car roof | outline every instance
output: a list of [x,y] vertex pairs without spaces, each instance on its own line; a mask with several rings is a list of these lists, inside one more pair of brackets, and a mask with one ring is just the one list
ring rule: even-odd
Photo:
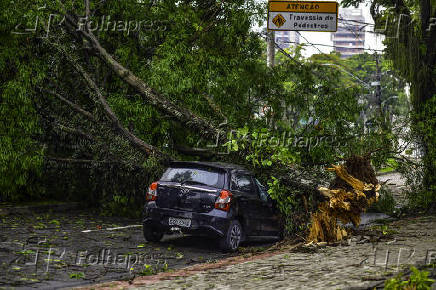
[[226,170],[226,171],[233,170],[239,171],[243,172],[247,174],[253,174],[242,166],[230,163],[220,162],[211,162],[191,161],[174,161],[170,163],[170,166],[194,166],[205,167],[209,167]]

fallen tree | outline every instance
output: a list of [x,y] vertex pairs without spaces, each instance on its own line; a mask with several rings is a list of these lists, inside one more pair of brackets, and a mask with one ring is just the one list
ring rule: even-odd
[[[374,170],[370,163],[370,155],[362,157],[360,156],[353,156],[347,159],[344,165],[333,165],[328,170],[336,173],[336,179],[330,184],[329,188],[322,187],[318,188],[319,192],[328,200],[319,204],[318,210],[311,215],[311,226],[308,238],[308,242],[332,242],[339,241],[348,235],[344,225],[351,223],[356,227],[360,224],[361,214],[373,203],[378,201],[380,186],[376,178]],[[338,225],[339,220],[342,224]]]
[[[39,143],[47,149],[44,160],[70,168],[77,164],[89,167],[85,172],[82,167],[67,176],[71,180],[96,179],[105,171],[105,179],[87,181],[106,198],[101,203],[114,202],[113,196],[126,195],[123,184],[109,188],[105,187],[112,173],[123,174],[128,185],[131,174],[142,180],[136,187],[138,193],[158,176],[168,160],[182,158],[221,160],[242,164],[255,171],[264,183],[269,183],[271,196],[277,200],[290,234],[301,230],[324,197],[316,190],[319,185],[326,186],[330,176],[321,169],[346,151],[335,144],[317,144],[315,148],[296,142],[274,145],[274,132],[298,134],[304,139],[332,136],[342,136],[349,139],[359,135],[358,129],[350,129],[349,124],[359,112],[355,90],[338,87],[339,73],[325,73],[327,68],[310,63],[300,63],[295,59],[285,60],[279,70],[267,69],[260,60],[262,56],[261,39],[249,32],[251,9],[242,9],[237,1],[224,3],[212,1],[212,5],[201,7],[190,1],[179,4],[169,3],[157,8],[164,10],[151,17],[168,17],[172,26],[166,31],[171,37],[156,39],[150,53],[141,44],[141,33],[129,36],[127,41],[115,33],[90,29],[88,25],[94,18],[107,12],[105,8],[121,17],[135,9],[126,9],[117,1],[93,5],[84,0],[85,24],[78,8],[71,1],[57,2],[50,11],[66,17],[63,22],[53,27],[46,39],[31,38],[29,53],[46,60],[47,66],[31,83],[39,88],[29,94],[34,100],[43,130]],[[177,29],[186,29],[186,19],[192,19],[192,13],[199,17],[189,33],[183,34]],[[159,67],[167,65],[172,68],[159,75],[153,66]],[[223,145],[232,147],[226,154],[218,154]],[[259,107],[266,105],[270,109],[264,112],[265,116],[259,115]],[[189,76],[192,61],[199,70]],[[30,67],[28,74],[33,76],[40,67]],[[286,106],[292,107],[292,120],[288,119]],[[185,9],[191,11],[184,18],[178,15]],[[143,196],[139,195],[134,205],[141,204]],[[249,138],[233,136],[234,130]],[[226,23],[238,23],[236,31]],[[218,144],[214,149],[202,149],[211,144]],[[171,72],[183,68],[174,78]],[[304,119],[309,120],[303,127],[299,122]],[[166,88],[161,79],[168,77]],[[336,110],[338,106],[345,108],[345,112]],[[141,13],[148,13],[147,9],[140,8]],[[138,1],[126,1],[133,6]],[[205,62],[214,61],[213,66]],[[222,35],[229,36],[223,40]]]

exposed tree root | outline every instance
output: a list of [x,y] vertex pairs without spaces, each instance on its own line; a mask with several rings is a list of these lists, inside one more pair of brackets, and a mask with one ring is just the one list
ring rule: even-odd
[[326,170],[336,172],[337,177],[331,184],[329,188],[322,187],[318,188],[319,192],[329,200],[320,203],[317,212],[313,213],[311,217],[311,226],[308,238],[308,242],[333,242],[341,240],[348,235],[347,230],[338,224],[338,219],[343,224],[351,223],[356,226],[360,225],[360,215],[374,202],[378,200],[380,186],[375,176],[375,170],[371,167],[369,157],[353,156],[347,160],[344,165],[334,165]]

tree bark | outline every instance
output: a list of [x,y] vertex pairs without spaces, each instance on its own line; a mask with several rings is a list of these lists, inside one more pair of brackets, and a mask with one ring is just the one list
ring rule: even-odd
[[150,154],[155,154],[165,159],[169,159],[169,156],[159,150],[158,148],[148,144],[143,141],[127,130],[121,123],[115,114],[110,107],[105,98],[101,92],[99,88],[89,75],[83,68],[79,63],[69,58],[70,61],[78,73],[80,74],[87,84],[87,85],[94,93],[97,97],[104,110],[104,111],[118,132],[124,137],[135,147],[141,151]]
[[41,88],[42,91],[50,94],[54,96],[66,104],[75,111],[86,117],[88,119],[93,122],[96,122],[96,120],[93,115],[89,112],[83,109],[78,105],[68,100],[58,93],[50,90],[42,89]]
[[[106,115],[112,123],[114,129],[123,137],[128,140],[131,145],[140,151],[145,153],[149,155],[153,154],[165,160],[169,160],[171,159],[167,154],[162,152],[158,148],[148,144],[143,141],[130,132],[124,127],[110,107],[98,86],[90,76],[79,63],[75,60],[67,53],[57,44],[53,44],[54,47],[65,56],[65,57],[73,66],[86,83],[88,87],[97,97],[98,101],[101,105]],[[59,98],[79,112],[85,115],[89,115],[90,113],[86,114],[86,112],[78,106],[67,100],[58,94],[54,94]]]
[[[90,31],[79,30],[82,36],[90,42],[92,46],[96,51],[98,55],[115,73],[147,99],[149,103],[153,104],[158,109],[167,114],[173,116],[176,120],[185,125],[200,135],[212,140],[218,136],[224,140],[224,134],[220,134],[220,130],[215,127],[211,122],[195,114],[188,109],[178,106],[171,101],[156,92],[151,88],[142,80],[135,75],[112,57],[100,43],[94,34]],[[72,27],[78,27],[73,16],[67,14],[66,19]],[[77,34],[77,29],[71,33]]]

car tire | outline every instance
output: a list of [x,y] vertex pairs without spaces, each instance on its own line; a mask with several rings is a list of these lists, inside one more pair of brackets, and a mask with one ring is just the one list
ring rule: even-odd
[[226,252],[235,252],[238,248],[242,240],[243,236],[243,230],[241,224],[236,220],[232,220],[225,234],[221,239],[220,242],[220,249]]
[[143,231],[144,237],[147,241],[152,242],[160,242],[163,236],[163,232],[159,230],[158,229],[157,227],[143,224]]

